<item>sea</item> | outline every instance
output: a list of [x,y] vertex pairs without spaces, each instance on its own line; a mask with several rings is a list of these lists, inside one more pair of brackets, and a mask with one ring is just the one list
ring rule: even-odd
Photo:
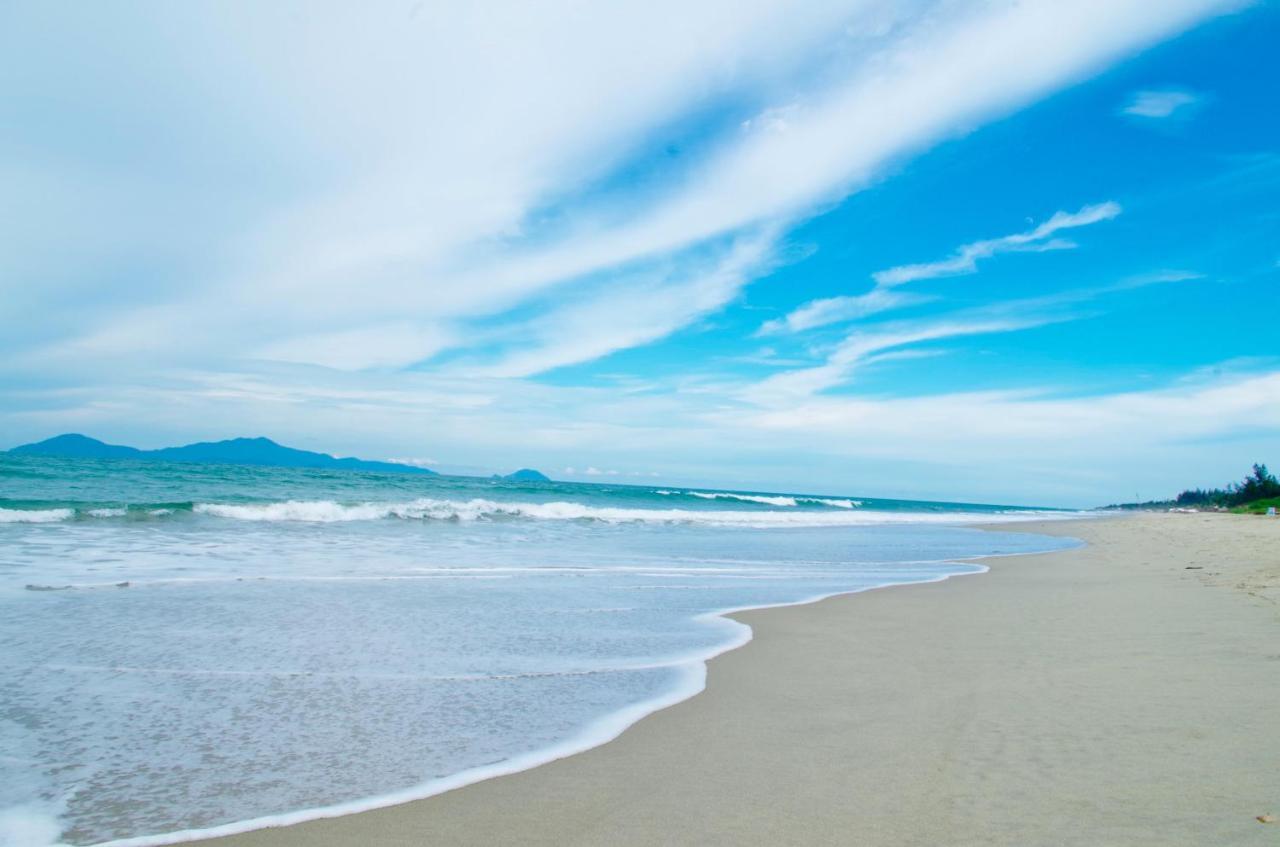
[[0,455],[0,845],[160,844],[390,805],[545,762],[606,742],[646,715],[702,690],[707,659],[749,641],[751,630],[725,614],[742,609],[803,603],[838,594],[981,574],[978,557],[1063,549],[1073,540],[978,529],[974,525],[1078,517],[1080,513],[986,505],[683,487],[507,481],[469,477]]

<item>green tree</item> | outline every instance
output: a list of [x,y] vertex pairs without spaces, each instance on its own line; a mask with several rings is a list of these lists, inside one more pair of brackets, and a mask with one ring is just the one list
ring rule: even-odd
[[1233,488],[1231,499],[1232,505],[1238,505],[1265,498],[1280,497],[1280,483],[1264,464],[1254,464],[1252,468],[1252,474],[1241,483]]

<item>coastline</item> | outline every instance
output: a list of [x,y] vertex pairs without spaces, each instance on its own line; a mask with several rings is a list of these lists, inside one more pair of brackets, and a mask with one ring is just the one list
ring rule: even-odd
[[[890,582],[814,595],[793,601],[724,608],[699,614],[694,618],[733,629],[735,636],[711,650],[661,662],[661,666],[676,670],[684,679],[680,686],[660,696],[605,715],[583,728],[578,734],[548,748],[540,748],[493,764],[479,766],[394,792],[315,808],[306,808],[205,828],[174,831],[116,839],[96,843],[91,847],[163,847],[170,844],[221,843],[240,835],[295,826],[310,822],[367,813],[424,800],[491,779],[520,773],[606,745],[644,719],[705,692],[708,664],[724,654],[741,648],[754,638],[754,629],[738,619],[739,615],[752,612],[807,606],[829,600],[883,589],[940,583],[956,577],[979,576],[990,570],[982,561],[1025,554],[999,553],[994,555],[947,560],[972,569],[909,582]],[[1006,521],[989,524],[971,524],[970,528],[1000,532],[1012,524]]]
[[[1194,797],[1168,803],[1168,790],[1116,799],[1108,810],[1076,782],[1086,772],[1101,786],[1103,759],[1114,775],[1113,743],[1104,744],[1092,765],[1084,754],[1108,734],[1105,714],[1092,734],[1075,734],[1076,752],[1050,727],[1090,698],[1085,676],[1071,685],[1072,703],[1046,703],[1042,686],[1009,685],[1009,661],[1030,671],[1071,663],[1071,652],[1028,655],[989,612],[1005,610],[1027,627],[1033,610],[1061,605],[1035,588],[1086,589],[1101,561],[1133,553],[1134,539],[1153,541],[1152,560],[1123,569],[1122,587],[1153,568],[1167,577],[1181,559],[1195,554],[1186,542],[1223,534],[1224,521],[1252,529],[1235,547],[1280,544],[1280,528],[1254,518],[1145,515],[1077,522],[1018,525],[1015,530],[1086,538],[1085,548],[984,562],[991,570],[982,580],[950,580],[833,597],[811,604],[732,613],[729,618],[752,626],[754,640],[710,662],[706,691],[641,719],[614,740],[570,757],[400,805],[192,843],[237,847],[303,844],[516,843],[846,843],[853,826],[865,844],[1016,843],[1273,843],[1274,829],[1252,820],[1280,805],[1280,785],[1265,767],[1280,718],[1270,717],[1280,686],[1265,680],[1267,656],[1244,656],[1230,668],[1258,684],[1240,699],[1254,705],[1229,723],[1234,734],[1251,728],[1255,755],[1239,761],[1259,797],[1242,785],[1232,793],[1245,808],[1229,815],[1190,814]],[[1148,601],[1171,593],[1213,619],[1229,618],[1222,605],[1258,605],[1248,617],[1260,637],[1280,635],[1273,597],[1213,583],[1224,571],[1201,571],[1190,595],[1186,571],[1137,589]],[[1147,671],[1135,664],[1129,704],[1110,690],[1112,707],[1150,711],[1156,725],[1193,742],[1221,734],[1173,724],[1157,680],[1138,681]],[[1169,749],[1164,756],[1137,756],[1113,787],[1135,791],[1140,771],[1169,774]],[[1216,684],[1199,699],[1183,690],[1178,702],[1201,720],[1221,706]],[[997,690],[1016,697],[1025,725],[1020,733],[1001,720],[1006,698],[983,697]],[[1243,549],[1214,559],[1212,566],[1241,570],[1251,553]],[[1104,653],[1099,682],[1115,683],[1116,658]],[[953,630],[944,639],[921,634],[920,620]],[[1129,739],[1159,732],[1129,723]],[[1084,582],[1063,581],[1074,561]],[[1205,787],[1221,795],[1223,774]],[[987,607],[985,618],[973,620],[974,604]],[[1046,794],[1027,795],[1038,782]],[[976,637],[977,650],[960,649]]]

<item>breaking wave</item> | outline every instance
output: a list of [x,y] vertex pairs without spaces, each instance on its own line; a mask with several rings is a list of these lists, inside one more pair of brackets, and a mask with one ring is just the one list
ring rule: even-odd
[[56,523],[78,519],[98,519],[119,518],[142,519],[163,517],[180,510],[172,507],[157,508],[99,507],[78,509],[69,507],[18,509],[0,507],[0,524],[31,524]]
[[51,509],[14,509],[0,508],[0,523],[48,523],[68,520],[75,516],[75,510],[67,508]]
[[[343,503],[331,500],[290,500],[260,503],[199,502],[178,507],[153,506],[13,509],[0,507],[0,523],[22,523],[43,524],[76,521],[165,519],[183,514],[250,522],[340,523],[391,519],[460,522],[516,520],[563,521],[593,521],[605,523],[695,524],[715,526],[772,527],[822,527],[925,523],[937,524],[990,523],[1073,517],[1072,513],[1027,510],[985,511],[948,510],[930,511],[859,509],[862,504],[855,500],[793,496],[736,495],[705,492],[671,492],[690,494],[702,500],[736,500],[773,507],[769,509],[651,508],[594,506],[572,501],[534,502],[500,501],[478,498],[463,500],[422,498],[401,502]],[[795,509],[802,502],[831,508]]]
[[692,491],[658,490],[657,494],[667,496],[688,496],[709,500],[727,500],[783,507],[794,507],[803,503],[847,509],[852,509],[862,505],[861,501],[841,498],[824,498],[804,496],[743,494],[734,492],[712,492]]
[[747,495],[743,494],[694,492],[686,492],[693,497],[713,500],[722,499],[756,503],[778,506],[793,506],[797,504],[796,498],[788,496]]
[[524,502],[500,502],[483,499],[462,500],[418,499],[402,503],[370,503],[345,505],[331,501],[291,501],[261,504],[196,504],[192,510],[198,514],[249,521],[274,521],[331,522],[379,520],[386,518],[464,521],[514,519],[598,521],[609,523],[682,523],[727,526],[781,527],[788,526],[819,527],[898,523],[953,523],[994,522],[1047,517],[1054,513],[1024,512],[998,514],[978,512],[802,511],[745,511],[598,507],[566,501],[540,503]]
[[857,500],[849,499],[839,499],[817,498],[800,497],[796,499],[800,502],[807,502],[830,506],[838,508],[851,509],[861,506],[862,502]]

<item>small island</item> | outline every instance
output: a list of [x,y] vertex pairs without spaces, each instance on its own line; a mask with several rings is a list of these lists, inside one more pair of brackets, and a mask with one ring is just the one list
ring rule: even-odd
[[552,480],[544,474],[537,470],[528,468],[522,468],[512,473],[504,475],[495,475],[496,478],[506,481],[519,482],[552,482]]

